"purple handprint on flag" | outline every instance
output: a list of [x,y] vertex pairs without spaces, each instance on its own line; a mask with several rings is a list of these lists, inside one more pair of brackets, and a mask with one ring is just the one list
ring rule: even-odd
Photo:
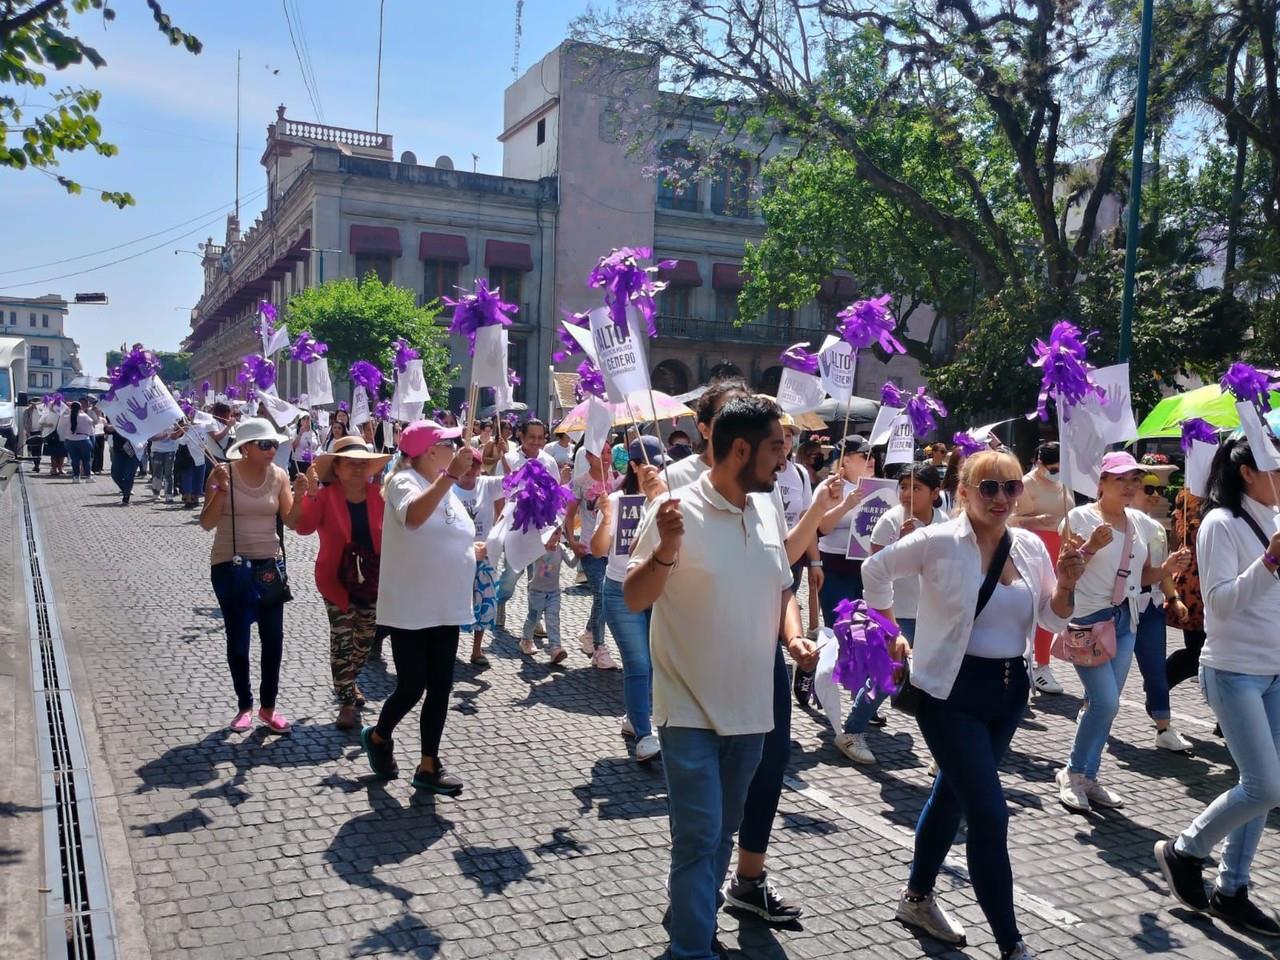
[[126,409],[133,414],[136,419],[140,421],[146,420],[149,414],[149,410],[146,401],[135,397],[129,399],[126,405]]
[[119,414],[113,420],[114,426],[128,434],[132,434],[137,432],[137,426],[123,414]]

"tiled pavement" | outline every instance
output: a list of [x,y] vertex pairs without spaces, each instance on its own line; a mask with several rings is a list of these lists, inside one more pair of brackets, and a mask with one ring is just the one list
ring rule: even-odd
[[[108,480],[81,487],[41,477],[31,480],[68,644],[84,666],[79,708],[96,730],[92,744],[111,783],[97,789],[115,803],[133,870],[115,869],[112,881],[123,927],[141,930],[153,957],[592,957],[653,958],[662,952],[667,837],[662,769],[635,764],[618,734],[621,674],[595,672],[576,648],[563,669],[521,657],[506,634],[491,647],[488,671],[460,664],[442,756],[467,784],[459,800],[416,798],[406,782],[373,783],[354,738],[333,729],[325,614],[309,578],[315,542],[290,538],[288,545],[297,598],[287,609],[281,707],[298,720],[291,737],[233,736],[224,728],[233,711],[218,613],[207,579],[208,540],[191,513],[146,501],[121,509]],[[1004,769],[1021,924],[1038,956],[1080,958],[1269,956],[1276,952],[1217,923],[1189,918],[1164,895],[1150,855],[1153,839],[1184,824],[1234,778],[1229,758],[1193,683],[1174,691],[1174,709],[1197,749],[1191,758],[1155,753],[1135,670],[1104,766],[1104,777],[1131,800],[1127,810],[1086,818],[1067,814],[1052,797],[1052,775],[1066,753],[1076,696],[1040,699],[1016,738]],[[744,957],[992,957],[995,952],[968,885],[946,874],[939,891],[967,925],[971,944],[962,952],[913,936],[891,918],[909,859],[910,831],[927,791],[926,762],[912,752],[919,736],[901,715],[870,737],[881,765],[855,769],[836,753],[824,721],[795,712],[793,758],[770,853],[771,873],[807,910],[796,930],[773,930],[723,914],[721,941]],[[1280,900],[1280,845],[1268,830],[1253,873],[1257,896]],[[389,692],[393,678],[375,661],[361,683],[376,703]],[[586,596],[570,589],[563,619],[570,634],[585,620]],[[402,769],[412,764],[417,727],[408,719],[398,745]],[[523,594],[516,595],[509,618],[521,623]]]

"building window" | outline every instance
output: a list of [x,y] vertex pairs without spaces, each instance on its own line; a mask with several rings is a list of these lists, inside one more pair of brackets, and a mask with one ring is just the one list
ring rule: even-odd
[[29,324],[32,328],[36,327],[37,320],[37,316],[33,311],[29,315]]
[[49,365],[49,350],[48,346],[42,345],[33,345],[29,347],[29,356],[32,363],[43,365]]
[[536,144],[541,145],[545,143],[546,137],[546,119],[542,118],[537,121],[536,130]]
[[442,296],[456,296],[459,277],[459,266],[456,262],[433,260],[423,260],[424,277],[423,295],[424,303],[428,303]]
[[392,280],[392,258],[391,254],[371,253],[356,253],[355,258],[356,279],[364,279],[372,270],[383,284],[390,284]]
[[693,316],[692,309],[692,300],[693,288],[686,285],[670,284],[659,295],[659,311],[661,315],[680,318],[688,318]]
[[49,318],[47,314],[42,314],[41,319],[43,328],[48,328],[49,324]]
[[28,380],[28,386],[34,388],[39,386],[39,375],[35,373],[29,373]]
[[522,378],[522,383],[512,388],[512,399],[523,402],[526,396],[525,385],[523,381],[527,374],[528,340],[522,336],[509,339],[508,356],[508,366]]
[[727,291],[717,290],[716,295],[716,321],[720,323],[729,323],[736,324],[739,318],[738,295],[737,291]]
[[41,380],[40,386],[46,388],[52,387],[51,373],[44,373],[39,375]]
[[789,328],[793,325],[794,317],[794,310],[787,308],[777,307],[773,307],[768,310],[766,322],[772,326]]
[[714,177],[711,184],[711,209],[714,214],[737,217],[744,217],[748,215],[751,183],[752,163],[749,158],[740,156],[726,156],[717,163]]
[[657,206],[662,209],[697,212],[700,208],[698,182],[696,178],[697,156],[686,141],[668,141],[659,148],[657,180]]
[[[489,267],[488,285],[490,290],[500,291],[501,299],[505,302],[521,306],[521,286],[524,275],[524,271],[512,268]],[[527,317],[524,322],[530,322]],[[512,366],[518,370],[521,368]]]
[[8,317],[9,325],[17,325],[17,316],[16,311],[10,311]]

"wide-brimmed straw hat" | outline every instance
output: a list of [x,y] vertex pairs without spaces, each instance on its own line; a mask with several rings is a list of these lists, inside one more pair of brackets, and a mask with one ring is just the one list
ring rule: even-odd
[[388,453],[377,453],[358,436],[347,436],[336,441],[331,450],[317,456],[313,464],[320,482],[332,482],[335,459],[340,458],[375,464],[377,469],[382,469],[390,460],[392,455]]
[[241,460],[240,448],[249,443],[259,441],[270,440],[280,444],[288,443],[290,438],[277,432],[276,428],[265,418],[250,417],[240,421],[235,427],[232,442],[228,447],[226,453],[226,458],[231,461]]

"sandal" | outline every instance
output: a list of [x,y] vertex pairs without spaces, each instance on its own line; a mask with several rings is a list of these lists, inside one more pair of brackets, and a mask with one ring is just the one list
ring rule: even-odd
[[487,657],[482,653],[471,656],[470,663],[475,666],[486,667],[491,666]]

